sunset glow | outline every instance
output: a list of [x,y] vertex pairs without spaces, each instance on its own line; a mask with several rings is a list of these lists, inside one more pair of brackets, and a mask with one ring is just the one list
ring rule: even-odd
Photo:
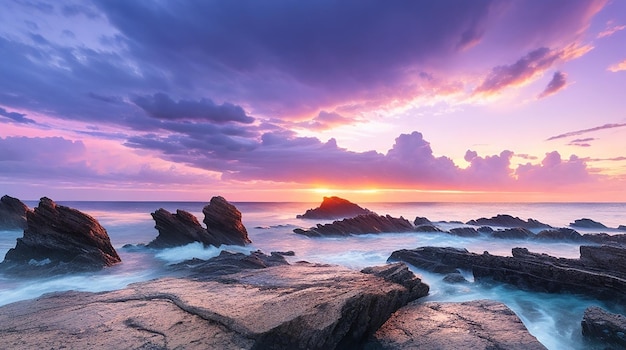
[[58,200],[205,200],[216,194],[234,201],[319,201],[321,196],[338,195],[357,201],[540,201],[626,201],[626,1],[464,1],[372,3],[359,1],[267,2],[187,1],[183,2],[105,1],[3,1],[0,7],[0,53],[0,193],[31,200],[47,195]]

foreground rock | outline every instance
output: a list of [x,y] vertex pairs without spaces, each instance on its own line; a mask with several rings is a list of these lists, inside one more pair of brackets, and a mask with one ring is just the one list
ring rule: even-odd
[[626,316],[623,315],[610,313],[596,306],[593,306],[586,309],[584,313],[583,320],[581,321],[582,333],[585,337],[601,341],[605,343],[609,343],[617,345],[626,349]]
[[122,261],[111,244],[107,232],[94,218],[75,209],[59,205],[50,199],[45,197],[40,200],[38,206],[32,211],[27,211],[27,227],[22,238],[18,238],[16,246],[8,251],[0,267],[4,272],[18,275],[60,273],[95,270],[118,263]]
[[303,215],[297,215],[297,218],[312,219],[331,219],[348,218],[372,213],[370,210],[363,208],[356,204],[344,199],[334,196],[330,197],[324,197],[320,207],[307,210]]
[[530,253],[526,248],[513,248],[512,257],[496,256],[487,253],[479,254],[471,253],[464,249],[453,248],[425,247],[409,250],[394,251],[388,261],[403,261],[419,268],[438,273],[449,273],[456,272],[458,268],[472,271],[476,280],[487,278],[512,284],[520,288],[552,293],[569,292],[584,294],[601,299],[611,300],[622,303],[626,302],[626,248],[615,246],[581,246],[581,259],[556,258],[545,254]]
[[389,349],[418,349],[422,350],[457,349],[517,349],[521,350],[534,349],[546,349],[527,330],[516,314],[503,304],[498,302],[486,300],[479,300],[470,302],[454,303],[441,303],[437,302],[419,303],[413,303],[397,311],[375,334],[375,345],[370,348]]
[[490,218],[480,218],[475,220],[471,220],[465,223],[469,225],[480,226],[494,226],[515,228],[516,227],[529,229],[540,228],[550,228],[551,226],[530,218],[526,221],[518,217],[514,217],[510,215],[504,214],[498,214],[497,216]]
[[208,233],[200,224],[195,216],[183,210],[179,210],[174,214],[162,208],[151,214],[156,223],[155,226],[159,233],[156,239],[155,239],[146,246],[153,248],[162,248],[186,245],[195,242],[200,242],[206,245],[215,245]]
[[145,349],[341,349],[360,345],[383,324],[391,314],[417,296],[413,286],[422,284],[412,275],[407,287],[390,281],[409,272],[406,266],[381,267],[368,274],[336,266],[297,263],[250,270],[219,276],[212,280],[181,278],[167,278],[134,284],[123,290],[96,294],[72,292],[56,293],[32,300],[7,305],[0,308],[0,332],[4,348],[38,348],[43,343],[48,348],[120,348]]
[[216,243],[228,245],[245,245],[251,243],[246,229],[242,222],[242,216],[240,211],[233,205],[220,196],[216,196],[211,199],[209,204],[203,208],[202,212],[205,215],[204,222],[211,241]]
[[19,199],[5,195],[0,198],[0,230],[7,230],[26,229],[26,214],[30,209],[22,202]]
[[332,223],[323,225],[319,224],[315,227],[306,230],[300,229],[294,229],[293,232],[311,237],[332,236],[347,236],[353,234],[387,233],[394,232],[412,232],[416,229],[410,222],[402,217],[395,218],[388,215],[384,216],[380,216],[372,213],[373,214],[361,215],[353,218],[349,218],[339,221],[335,221]]

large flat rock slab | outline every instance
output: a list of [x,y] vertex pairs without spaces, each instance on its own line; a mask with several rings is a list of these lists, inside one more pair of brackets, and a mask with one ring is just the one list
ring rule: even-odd
[[372,348],[387,349],[453,350],[464,349],[484,350],[491,349],[528,350],[545,348],[535,337],[530,334],[516,314],[503,304],[495,301],[485,300],[456,303],[431,302],[423,303],[415,302],[397,311],[375,334],[376,345]]
[[[49,348],[85,349],[90,348],[167,349],[181,348],[190,349],[329,349],[350,347],[362,342],[379,328],[393,312],[417,297],[415,289],[391,282],[407,266],[394,264],[389,268],[366,273],[335,266],[300,263],[252,270],[221,276],[209,281],[189,278],[167,278],[133,284],[122,290],[100,293],[63,292],[0,307],[0,345],[15,349],[39,348],[42,343]],[[387,279],[380,277],[386,271],[395,273]]]

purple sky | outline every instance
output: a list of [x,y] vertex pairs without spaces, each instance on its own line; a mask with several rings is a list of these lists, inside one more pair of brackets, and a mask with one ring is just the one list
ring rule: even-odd
[[47,196],[60,200],[204,200],[218,194],[232,200],[317,200],[321,194],[335,194],[358,200],[397,200],[626,201],[626,1],[580,0],[540,1],[236,1],[67,1],[7,0],[0,2],[0,191],[26,200]]

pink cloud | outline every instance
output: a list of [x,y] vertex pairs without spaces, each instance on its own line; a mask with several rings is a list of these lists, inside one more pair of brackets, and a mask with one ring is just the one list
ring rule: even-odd
[[613,65],[610,66],[606,69],[612,72],[626,71],[626,59],[622,61]]
[[519,165],[515,171],[515,175],[519,184],[525,187],[537,188],[549,190],[551,188],[560,187],[564,187],[575,184],[586,183],[594,181],[593,175],[591,175],[586,163],[584,160],[573,155],[567,160],[562,160],[560,154],[556,151],[547,153],[541,164],[529,164]]
[[607,37],[611,36],[617,32],[626,29],[626,25],[613,25],[610,21],[607,25],[606,29],[598,34],[597,37],[598,39]]

